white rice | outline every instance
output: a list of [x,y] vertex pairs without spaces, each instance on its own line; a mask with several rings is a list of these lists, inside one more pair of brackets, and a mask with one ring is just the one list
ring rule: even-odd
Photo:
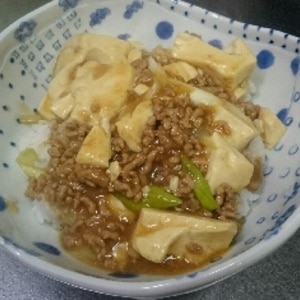
[[261,157],[264,161],[265,150],[265,146],[261,137],[260,136],[256,136],[250,143],[248,147],[244,150],[244,153],[247,157],[252,158],[256,158]]
[[[46,167],[48,162],[50,158],[48,151],[49,145],[46,143],[50,135],[50,125],[48,121],[40,121],[39,123],[31,125],[27,134],[22,136],[19,140],[19,151],[21,152],[27,148],[31,148],[35,150],[39,157],[40,161],[37,167],[41,167],[42,168]],[[43,200],[32,200],[32,213],[38,224],[43,225],[48,225],[55,229],[59,228],[55,212],[51,209],[47,202]]]
[[[254,193],[246,189],[243,189],[239,194],[238,202],[237,217],[239,218],[244,217],[244,218],[248,216],[251,212],[251,210],[254,204],[260,199],[260,195],[256,193]],[[246,150],[245,148],[244,154],[249,158],[252,159],[258,158],[262,158],[263,163],[264,163],[265,151],[265,147],[262,139],[260,136],[256,136],[250,143]]]
[[253,193],[246,189],[244,189],[240,192],[239,196],[238,201],[237,218],[246,218],[251,212],[253,205],[260,199],[260,195],[255,193]]
[[38,155],[40,159],[40,162],[39,167],[43,167],[42,168],[46,166],[50,158],[48,151],[49,145],[48,147],[47,141],[50,135],[50,125],[48,121],[41,121],[38,123],[30,126],[30,129],[26,135],[22,136],[19,140],[19,148],[20,152],[26,149],[27,148],[31,148],[35,149],[35,150]]
[[59,224],[55,213],[50,207],[46,201],[42,200],[34,200],[32,203],[32,213],[38,224],[43,225],[48,225],[57,230],[59,229]]

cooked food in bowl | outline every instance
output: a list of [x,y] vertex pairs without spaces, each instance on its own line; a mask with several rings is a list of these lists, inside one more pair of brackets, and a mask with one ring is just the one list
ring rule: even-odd
[[263,148],[273,148],[284,133],[285,128],[277,117],[269,109],[251,102],[251,86],[250,77],[256,65],[256,59],[242,40],[238,39],[222,50],[205,43],[199,36],[182,32],[176,38],[172,47],[168,49],[159,46],[148,52],[139,42],[127,41],[104,35],[83,34],[72,37],[66,44],[57,59],[52,81],[38,108],[38,115],[24,116],[20,120],[51,128],[49,136],[43,138],[42,145],[48,150],[47,166],[40,165],[42,158],[38,149],[27,148],[18,156],[18,162],[29,178],[26,195],[48,204],[55,213],[59,226],[61,242],[66,251],[89,264],[114,272],[160,274],[168,275],[182,273],[195,269],[216,258],[229,248],[243,223],[238,213],[241,191],[255,192],[262,184]]

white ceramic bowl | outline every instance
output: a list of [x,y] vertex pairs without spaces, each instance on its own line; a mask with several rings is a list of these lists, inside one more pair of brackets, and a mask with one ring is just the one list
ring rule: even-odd
[[[93,0],[87,1],[71,0],[67,1],[59,0],[50,3],[17,21],[0,34],[0,55],[3,59],[0,69],[0,150],[0,239],[3,246],[32,268],[56,279],[79,287],[113,295],[128,296],[134,298],[156,298],[183,293],[203,288],[238,272],[269,254],[282,244],[296,231],[300,224],[299,194],[300,184],[300,86],[295,84],[299,67],[298,55],[300,46],[300,40],[292,36],[275,31],[233,21],[184,2],[167,0],[134,0],[115,1]],[[200,34],[204,40],[221,47],[236,37],[244,38],[257,57],[257,68],[253,76],[257,91],[254,101],[271,108],[287,126],[287,133],[274,150],[266,152],[266,163],[264,171],[265,183],[260,192],[260,200],[254,204],[246,218],[246,222],[233,247],[222,258],[191,274],[169,278],[131,274],[120,276],[93,269],[75,260],[63,251],[59,243],[57,232],[49,226],[40,225],[33,214],[31,202],[24,195],[27,180],[15,162],[20,149],[20,141],[31,129],[18,123],[18,119],[25,104],[33,109],[37,106],[45,91],[50,80],[56,54],[71,35],[85,31],[141,40],[150,49],[159,44],[169,47],[175,34],[186,30]]]

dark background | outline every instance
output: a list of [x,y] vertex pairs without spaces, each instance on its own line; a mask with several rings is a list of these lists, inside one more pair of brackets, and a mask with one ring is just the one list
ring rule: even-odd
[[300,37],[300,0],[192,0],[187,2],[189,2],[207,9],[220,13],[233,19],[241,21],[245,23],[253,24],[276,29]]

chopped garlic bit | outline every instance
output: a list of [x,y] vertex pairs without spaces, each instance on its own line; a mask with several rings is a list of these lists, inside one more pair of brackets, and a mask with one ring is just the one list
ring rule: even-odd
[[150,188],[147,184],[146,186],[144,186],[142,190],[143,195],[144,199],[145,197],[146,199],[149,192]]
[[237,87],[234,91],[234,95],[237,100],[239,100],[243,98],[244,98],[247,93],[247,90],[240,87]]
[[170,191],[175,194],[176,194],[178,188],[179,182],[179,177],[177,176],[172,176],[170,180],[169,187]]
[[142,51],[140,49],[134,48],[131,50],[130,51],[127,58],[129,63],[131,63],[142,58]]
[[107,173],[108,173],[110,177],[110,181],[112,182],[117,179],[121,172],[121,168],[119,163],[118,161],[114,161],[109,164],[109,168],[107,169]]
[[150,88],[146,85],[141,83],[134,87],[134,89],[133,89],[135,93],[139,96],[140,96],[146,93],[149,89]]
[[112,247],[112,252],[119,269],[122,270],[126,268],[129,259],[128,248],[128,243],[124,243],[118,243]]

